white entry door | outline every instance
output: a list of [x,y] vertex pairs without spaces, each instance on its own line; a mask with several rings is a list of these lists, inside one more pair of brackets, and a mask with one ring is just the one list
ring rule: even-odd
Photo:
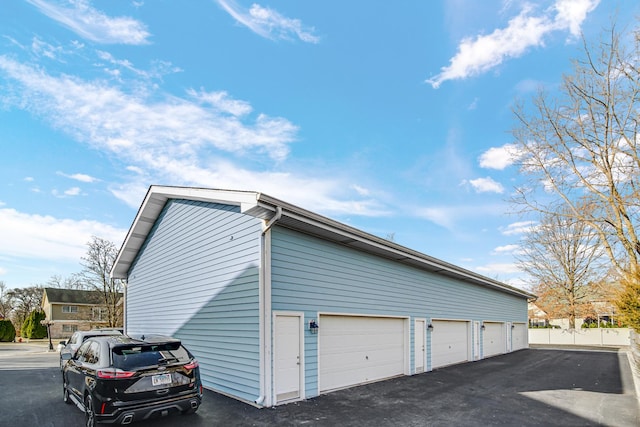
[[276,403],[297,399],[301,398],[302,358],[301,344],[302,320],[301,315],[293,314],[275,314],[275,321],[274,375],[276,399]]
[[415,319],[414,338],[414,347],[415,369],[415,373],[420,373],[424,372],[425,368],[426,352],[426,329],[425,325],[426,321],[423,319]]
[[514,323],[512,338],[512,350],[514,351],[528,347],[528,331],[527,324],[523,323]]
[[505,332],[504,323],[500,322],[484,322],[483,341],[483,354],[484,358],[505,353]]

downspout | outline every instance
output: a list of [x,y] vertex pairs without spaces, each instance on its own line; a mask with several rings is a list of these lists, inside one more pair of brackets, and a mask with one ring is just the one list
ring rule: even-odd
[[267,222],[263,230],[262,235],[263,237],[277,221],[281,219],[282,213],[282,208],[279,206],[277,206],[275,215]]
[[282,208],[277,205],[275,214],[264,226],[261,236],[261,241],[262,245],[261,256],[260,288],[259,297],[259,309],[261,318],[259,324],[260,338],[261,342],[260,357],[260,374],[261,378],[260,395],[254,402],[258,407],[263,407],[265,400],[267,406],[272,406],[271,391],[272,380],[271,369],[271,329],[266,327],[271,324],[271,237],[267,234],[275,223],[282,217]]

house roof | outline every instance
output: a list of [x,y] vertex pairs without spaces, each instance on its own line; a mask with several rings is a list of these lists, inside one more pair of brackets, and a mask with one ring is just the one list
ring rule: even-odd
[[130,228],[113,266],[111,273],[113,278],[125,279],[132,264],[168,200],[177,199],[199,201],[239,206],[242,213],[267,221],[273,220],[280,226],[295,230],[404,264],[452,278],[526,298],[536,297],[525,291],[486,277],[387,240],[259,192],[225,190],[189,187],[151,186],[148,191]]
[[51,304],[89,304],[87,305],[103,304],[103,300],[99,291],[52,288],[44,288],[44,296],[43,301],[47,300]]

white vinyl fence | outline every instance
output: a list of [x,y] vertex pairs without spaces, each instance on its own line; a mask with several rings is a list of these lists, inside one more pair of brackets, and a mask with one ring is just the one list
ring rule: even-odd
[[630,334],[631,330],[628,328],[604,328],[582,329],[542,329],[544,328],[536,329],[528,329],[529,344],[575,345],[617,346],[630,346]]

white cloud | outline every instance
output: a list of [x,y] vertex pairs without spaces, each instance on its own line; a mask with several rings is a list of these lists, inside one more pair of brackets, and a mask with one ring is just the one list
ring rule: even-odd
[[35,55],[44,57],[55,60],[59,58],[60,55],[66,53],[62,47],[58,46],[54,46],[41,40],[37,37],[33,37],[31,45],[31,50]]
[[120,229],[96,221],[63,219],[19,212],[14,209],[0,209],[0,246],[10,249],[9,253],[11,257],[28,259],[80,261],[81,257],[85,255],[87,249],[86,245],[93,235],[109,240],[119,245],[123,240],[127,230]]
[[450,61],[449,66],[443,67],[440,73],[426,81],[437,89],[443,82],[448,80],[463,79],[484,73],[499,65],[507,59],[520,57],[527,52],[530,48],[543,45],[545,36],[555,31],[569,31],[572,36],[578,35],[582,24],[588,13],[595,9],[600,0],[557,0],[553,6],[535,16],[533,6],[527,3],[519,15],[511,19],[506,27],[494,30],[491,34],[465,38],[461,41],[456,54]]
[[[67,76],[55,77],[0,55],[0,71],[19,84],[18,88],[8,87],[8,100],[20,107],[42,116],[58,128],[123,162],[131,176],[123,175],[121,183],[110,186],[112,194],[134,208],[138,207],[149,185],[161,183],[258,191],[282,198],[306,208],[327,214],[353,214],[365,216],[388,215],[388,210],[371,196],[362,193],[337,176],[312,178],[297,174],[272,171],[256,171],[223,157],[229,153],[237,156],[265,154],[275,161],[285,160],[289,152],[289,145],[296,137],[297,127],[284,118],[272,118],[260,113],[252,122],[251,105],[247,102],[233,99],[225,92],[188,92],[196,100],[167,96],[166,101],[149,101],[147,97],[157,98],[152,91],[135,91],[135,96],[101,82],[88,82]],[[73,174],[75,179],[83,178],[81,174]]]
[[265,38],[289,40],[294,36],[302,41],[312,43],[319,43],[320,39],[313,34],[314,28],[306,28],[299,19],[292,19],[284,16],[272,9],[260,6],[259,4],[254,3],[248,11],[238,5],[232,0],[218,0],[219,5],[234,18],[238,22],[247,27],[257,34]]
[[75,180],[86,183],[93,183],[99,181],[98,179],[89,175],[80,173],[71,174],[67,174],[62,172],[57,172],[58,175]]
[[78,187],[72,187],[60,193],[60,191],[54,188],[51,192],[52,195],[59,198],[72,197],[73,197],[77,196],[81,194],[81,189]]
[[479,157],[479,165],[484,168],[502,170],[511,165],[519,158],[517,147],[513,144],[506,144],[500,147],[491,147]]
[[354,184],[351,186],[359,195],[364,196],[369,196],[370,194],[370,193],[369,189],[363,187],[356,184]]
[[494,249],[493,252],[495,254],[508,254],[516,252],[520,249],[520,245],[511,244],[509,245],[499,246]]
[[455,209],[443,207],[430,207],[428,208],[423,208],[416,212],[418,216],[426,219],[440,226],[450,230],[454,228],[455,222],[455,215],[453,215]]
[[491,192],[500,194],[504,192],[504,187],[499,183],[494,180],[490,177],[481,178],[470,180],[468,181],[475,190],[476,192],[480,193]]
[[581,32],[581,27],[588,14],[595,9],[600,2],[600,0],[558,0],[553,7],[557,13],[554,23],[556,28],[561,29],[568,29],[573,37],[579,37]]
[[148,43],[149,34],[144,24],[130,17],[110,17],[90,6],[88,0],[72,0],[63,4],[59,1],[33,0],[26,0],[50,18],[57,21],[82,37],[98,43],[109,44],[125,44],[138,45]]
[[504,211],[504,206],[497,204],[488,204],[484,205],[473,205],[451,206],[431,206],[412,209],[417,217],[426,219],[451,231],[456,231],[456,224],[463,222],[469,219],[484,215],[485,216],[494,216],[501,215]]
[[529,232],[533,226],[537,223],[534,221],[521,221],[510,224],[506,227],[504,227],[500,230],[503,235],[512,235],[523,234]]
[[516,263],[491,263],[482,266],[478,266],[475,270],[487,276],[492,277],[499,277],[503,275],[512,274],[521,272]]
[[219,111],[231,114],[235,116],[243,116],[252,112],[252,107],[248,102],[231,98],[226,91],[210,92],[197,92],[191,89],[187,91],[188,94],[202,103],[207,103],[219,110]]
[[80,194],[81,193],[81,189],[78,187],[73,187],[64,191],[64,195],[69,196],[76,196]]
[[[249,150],[265,152],[274,160],[283,160],[289,154],[288,144],[294,141],[298,128],[286,119],[258,114],[253,124],[244,122],[238,117],[220,111],[219,105],[213,108],[181,98],[168,96],[166,100],[152,103],[146,98],[147,94],[142,90],[129,95],[116,87],[109,86],[102,82],[88,82],[68,76],[54,77],[36,69],[0,55],[0,70],[23,87],[14,102],[24,108],[48,118],[55,126],[92,145],[132,159],[138,162],[154,163],[153,156],[161,156],[183,158],[197,158],[200,150],[204,148],[215,148],[223,151],[241,154]],[[248,104],[235,103],[236,112],[241,104],[247,112]]]
[[[157,171],[154,179],[160,182],[171,182],[177,185],[192,185],[217,188],[263,192],[271,196],[277,197],[307,209],[325,214],[351,214],[363,216],[383,216],[389,213],[379,202],[345,185],[340,179],[310,178],[283,172],[267,172],[253,171],[239,166],[227,160],[209,158],[206,169],[186,159],[176,159],[163,156],[155,159]],[[131,182],[112,187],[110,191],[117,197],[132,207],[138,207],[148,188],[147,184],[142,182],[137,175]],[[159,175],[160,170],[163,175]]]
[[96,53],[99,59],[107,62],[107,64],[117,68],[111,69],[105,67],[105,72],[108,74],[118,78],[122,75],[122,71],[125,70],[130,72],[135,76],[139,76],[147,79],[164,77],[164,75],[182,72],[183,70],[166,61],[154,61],[151,68],[148,70],[142,70],[135,67],[129,60],[116,58],[111,53],[99,50]]

